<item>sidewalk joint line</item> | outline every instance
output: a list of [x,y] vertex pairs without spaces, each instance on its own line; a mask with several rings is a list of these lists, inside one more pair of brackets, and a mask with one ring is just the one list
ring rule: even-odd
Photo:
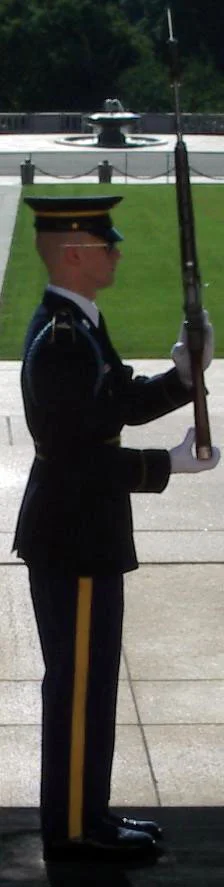
[[147,745],[145,734],[141,720],[138,705],[135,696],[127,657],[124,646],[122,646],[123,655],[128,677],[129,684],[133,702],[137,718],[138,725],[140,729],[141,734],[147,760],[149,769],[151,776],[158,805],[160,807],[162,806],[161,801],[158,785],[155,774],[150,755]]
[[139,534],[143,533],[156,534],[174,534],[178,533],[178,535],[183,533],[186,534],[192,534],[200,532],[208,534],[213,533],[223,532],[224,528],[220,527],[216,528],[198,527],[188,528],[174,528],[176,527],[170,529],[166,528],[161,528],[151,529],[150,527],[144,528],[135,528],[135,533],[139,533]]
[[11,418],[10,416],[6,416],[6,422],[8,434],[9,445],[12,446],[13,446],[13,442],[12,425]]
[[192,566],[199,565],[203,567],[208,566],[222,565],[224,562],[224,560],[198,560],[184,560],[178,561],[172,560],[168,561],[164,560],[139,561],[139,566],[144,567],[156,566],[158,567],[177,566],[181,567],[186,566]]
[[[163,683],[172,683],[170,684],[177,683],[203,683],[224,683],[224,674],[223,677],[217,678],[193,678],[189,677],[183,678],[162,678],[158,679],[154,678],[133,678],[133,684],[140,683],[145,683],[149,684],[154,683],[160,684],[159,683],[165,684]],[[125,681],[125,679],[121,679],[121,681]]]

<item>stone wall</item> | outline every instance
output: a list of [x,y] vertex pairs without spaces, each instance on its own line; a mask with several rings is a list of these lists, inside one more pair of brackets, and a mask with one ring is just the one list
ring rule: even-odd
[[[88,132],[88,113],[64,111],[66,112],[38,113],[0,113],[0,133],[54,133],[77,132]],[[224,114],[197,114],[185,113],[182,115],[183,129],[185,133],[206,134],[224,134]],[[175,117],[174,113],[169,113],[165,114],[159,113],[142,112],[141,119],[133,126],[133,132],[156,133],[162,133],[167,134],[175,132]]]

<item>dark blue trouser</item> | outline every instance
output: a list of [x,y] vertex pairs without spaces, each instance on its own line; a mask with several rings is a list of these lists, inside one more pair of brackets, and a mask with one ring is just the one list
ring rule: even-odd
[[123,578],[119,575],[112,577],[79,577],[70,572],[34,566],[29,570],[31,591],[46,670],[42,686],[43,705],[42,758],[41,799],[42,830],[44,841],[61,841],[81,836],[89,824],[96,822],[107,809],[110,795],[110,781],[114,746],[117,688],[120,657],[123,611]]

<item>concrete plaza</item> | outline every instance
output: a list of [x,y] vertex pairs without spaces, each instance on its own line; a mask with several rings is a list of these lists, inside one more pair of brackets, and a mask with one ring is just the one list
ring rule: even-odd
[[[127,147],[123,149],[92,148],[84,142],[82,148],[76,141],[72,142],[71,137],[54,134],[27,135],[21,134],[13,135],[0,133],[0,180],[20,182],[21,166],[25,159],[30,157],[34,166],[34,183],[70,182],[98,182],[98,165],[106,159],[112,167],[112,183],[139,183],[149,182],[155,184],[174,181],[174,149],[176,141],[175,135],[161,135],[152,134],[152,143],[150,147],[133,149]],[[217,136],[187,135],[185,139],[187,145],[192,181],[209,182],[224,182],[224,135]]]
[[[222,460],[216,470],[194,476],[173,476],[166,491],[160,496],[133,495],[135,536],[140,565],[139,570],[126,576],[126,604],[117,724],[117,744],[114,764],[112,802],[117,805],[158,806],[176,805],[181,806],[222,804],[224,792],[223,751],[224,696],[223,605],[223,465]],[[29,595],[26,567],[11,554],[12,537],[19,505],[33,455],[33,447],[25,426],[19,386],[20,363],[3,361],[0,365],[1,488],[0,556],[1,596],[0,610],[1,684],[0,713],[0,788],[1,804],[7,806],[37,806],[39,801],[40,740],[41,705],[40,684],[43,673],[42,659]],[[188,406],[148,426],[124,430],[123,441],[126,445],[169,447],[182,439],[186,429],[192,422],[192,407]],[[223,448],[224,424],[222,381],[223,361],[214,361],[208,375],[210,417],[214,442]],[[151,373],[167,368],[167,362],[134,361],[135,370]]]

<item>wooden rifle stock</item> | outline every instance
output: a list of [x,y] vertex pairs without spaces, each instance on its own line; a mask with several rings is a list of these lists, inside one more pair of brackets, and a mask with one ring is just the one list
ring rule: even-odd
[[211,457],[212,451],[207,403],[202,364],[204,339],[203,312],[201,298],[201,281],[197,257],[194,218],[189,171],[188,155],[186,145],[183,139],[180,109],[179,104],[179,85],[177,43],[173,36],[171,13],[169,8],[168,11],[169,38],[168,43],[170,54],[171,84],[174,88],[175,102],[177,140],[174,153],[175,159],[176,189],[180,242],[181,264],[184,295],[184,303],[185,323],[187,331],[194,391],[194,409],[196,440],[196,451],[198,459],[207,459]]

